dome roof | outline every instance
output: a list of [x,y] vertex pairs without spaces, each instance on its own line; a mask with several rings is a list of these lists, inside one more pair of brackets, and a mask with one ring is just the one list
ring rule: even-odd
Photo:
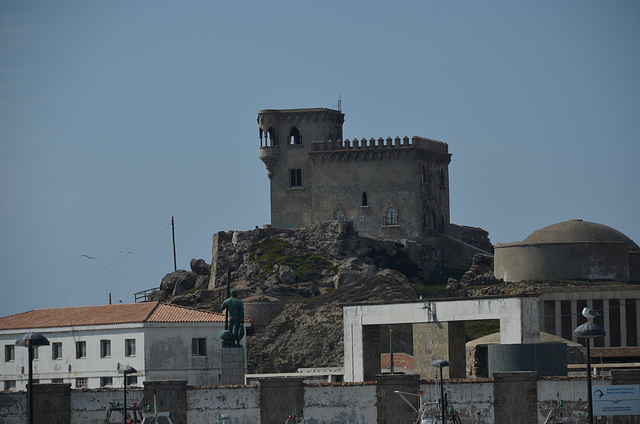
[[622,242],[627,243],[630,249],[639,249],[638,245],[622,233],[605,225],[576,219],[550,225],[534,232],[522,241],[525,243],[529,243],[533,244],[563,242]]

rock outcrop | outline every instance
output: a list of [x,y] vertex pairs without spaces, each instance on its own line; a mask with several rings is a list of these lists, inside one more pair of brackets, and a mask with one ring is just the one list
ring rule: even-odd
[[211,266],[201,259],[191,261],[191,271],[177,271],[164,277],[160,289],[152,294],[159,299],[170,299],[174,303],[217,311],[226,295],[227,273],[230,269],[231,286],[245,303],[245,316],[252,319],[252,328],[247,332],[248,365],[250,373],[291,372],[303,367],[341,366],[343,358],[342,306],[349,303],[402,301],[419,297],[416,287],[429,284],[431,274],[440,274],[455,266],[460,267],[460,275],[471,266],[474,250],[468,243],[457,243],[449,238],[433,238],[419,242],[411,240],[382,240],[359,236],[349,221],[329,221],[304,229],[289,229],[267,228],[244,231],[220,232],[214,235]]

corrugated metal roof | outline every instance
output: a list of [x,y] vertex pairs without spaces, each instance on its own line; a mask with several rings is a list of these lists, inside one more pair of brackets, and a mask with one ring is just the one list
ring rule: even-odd
[[38,309],[18,314],[0,318],[0,330],[78,326],[123,324],[132,323],[157,322],[224,322],[225,318],[221,313],[206,312],[186,307],[155,302],[106,305],[42,309]]

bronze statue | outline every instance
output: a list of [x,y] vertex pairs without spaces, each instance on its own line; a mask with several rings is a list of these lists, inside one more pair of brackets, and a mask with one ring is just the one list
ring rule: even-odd
[[[221,307],[221,311],[227,310],[229,318],[228,322],[225,326],[226,329],[221,336],[223,339],[223,346],[239,346],[241,341],[244,336],[244,311],[243,302],[237,298],[237,290],[231,290],[230,293],[231,296],[222,303]],[[225,333],[228,329],[228,333]]]

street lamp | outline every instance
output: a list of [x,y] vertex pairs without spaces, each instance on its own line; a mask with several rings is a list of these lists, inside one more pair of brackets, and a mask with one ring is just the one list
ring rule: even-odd
[[442,369],[449,366],[449,362],[444,359],[436,359],[431,365],[440,369],[440,380],[441,396],[441,400],[440,398],[441,403],[442,423],[445,424],[445,404],[444,400],[443,377],[443,373]]
[[593,414],[592,395],[591,374],[590,343],[590,339],[604,336],[606,333],[604,329],[597,325],[589,321],[581,325],[574,330],[573,333],[576,338],[582,338],[586,339],[587,353],[587,373],[588,395],[588,414],[589,424],[593,424]]
[[28,424],[33,424],[33,374],[32,370],[33,354],[33,349],[38,346],[49,345],[50,343],[46,337],[39,333],[33,332],[28,332],[21,336],[15,343],[16,346],[28,347],[28,383],[27,387],[28,399]]
[[123,406],[124,410],[123,415],[123,424],[127,424],[126,416],[127,412],[127,396],[126,398],[127,391],[126,387],[127,385],[127,374],[133,374],[137,372],[137,370],[129,365],[122,365],[118,362],[117,367],[118,373],[124,374],[124,397]]

